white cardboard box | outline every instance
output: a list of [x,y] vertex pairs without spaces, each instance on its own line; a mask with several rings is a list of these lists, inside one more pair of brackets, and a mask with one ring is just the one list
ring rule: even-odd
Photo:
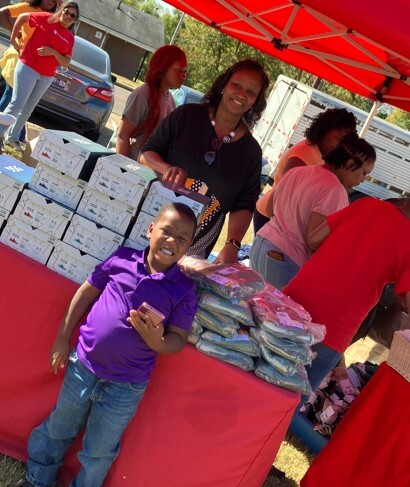
[[0,207],[0,234],[3,227],[8,219],[10,215],[10,211]]
[[69,222],[72,218],[73,212],[67,208],[31,190],[28,189],[23,191],[20,199],[13,213],[17,218],[33,227],[38,228],[50,234],[55,238],[60,239],[67,227]]
[[169,203],[174,202],[184,203],[191,208],[197,217],[198,222],[200,222],[210,203],[210,198],[201,194],[192,191],[184,187],[168,181],[164,180],[153,182],[144,200],[141,209],[144,212],[155,216],[162,207]]
[[149,244],[149,240],[147,237],[147,231],[150,224],[154,219],[154,216],[153,216],[141,211],[138,213],[136,221],[130,232],[129,239],[134,242],[140,246],[138,249],[147,247]]
[[8,211],[12,211],[18,200],[23,189],[27,186],[33,175],[34,169],[29,167],[20,161],[5,155],[0,155],[0,206]]
[[146,166],[141,165],[131,159],[119,154],[114,154],[98,160],[89,182],[89,186],[105,194],[110,197],[137,208],[151,183],[158,177],[154,171]]
[[29,184],[29,188],[51,199],[74,210],[76,209],[87,185],[87,183],[82,180],[73,178],[60,172],[53,168],[44,164],[39,163],[37,166]]
[[98,265],[101,261],[88,254],[86,254],[68,244],[61,241],[58,241],[47,263],[47,267],[76,282],[82,284],[93,271],[96,265]]
[[125,235],[133,217],[136,212],[135,207],[111,198],[104,194],[91,188],[87,188],[84,193],[77,209],[77,213],[121,235]]
[[118,247],[122,245],[124,238],[120,235],[79,215],[75,214],[64,236],[63,241],[69,244],[85,253],[89,254],[98,259],[103,260],[113,253]]
[[144,246],[130,239],[126,239],[123,245],[123,247],[129,247],[138,250],[144,250],[146,246]]
[[72,177],[82,179],[87,182],[98,158],[102,156],[115,153],[114,151],[92,141],[74,132],[43,129],[40,134],[37,142],[32,152],[31,156],[41,162],[53,167],[59,171]]
[[56,242],[55,238],[39,229],[34,228],[21,221],[13,215],[10,216],[0,236],[0,241],[12,248],[34,259],[43,264],[46,264]]

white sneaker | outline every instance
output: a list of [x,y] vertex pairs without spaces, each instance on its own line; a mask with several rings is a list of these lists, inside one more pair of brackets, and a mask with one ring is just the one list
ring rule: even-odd
[[21,152],[22,153],[24,152],[24,148],[22,147],[18,141],[8,140],[6,140],[5,143],[10,147],[17,151]]
[[0,125],[6,125],[8,126],[14,124],[14,123],[16,120],[17,119],[13,116],[9,114],[5,114],[1,112],[0,113]]

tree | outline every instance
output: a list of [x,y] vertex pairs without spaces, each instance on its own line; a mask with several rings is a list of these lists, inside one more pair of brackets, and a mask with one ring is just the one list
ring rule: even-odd
[[406,130],[410,131],[410,113],[397,108],[392,112],[392,114],[388,116],[386,120],[389,122],[394,124]]

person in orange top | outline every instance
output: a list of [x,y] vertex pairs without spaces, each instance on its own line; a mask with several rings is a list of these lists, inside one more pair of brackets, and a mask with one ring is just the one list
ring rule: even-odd
[[269,219],[272,215],[271,211],[273,195],[279,181],[285,172],[293,167],[307,165],[320,165],[324,164],[322,157],[336,147],[344,136],[349,132],[356,130],[356,120],[353,114],[345,109],[328,109],[318,114],[312,122],[305,132],[305,139],[294,145],[284,152],[277,165],[274,172],[274,178],[272,188],[261,197],[257,203],[257,208],[254,214],[254,230],[256,234]]

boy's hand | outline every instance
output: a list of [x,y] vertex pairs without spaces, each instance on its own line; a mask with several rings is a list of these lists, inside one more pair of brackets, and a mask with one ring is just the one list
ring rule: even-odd
[[131,310],[130,315],[127,319],[128,323],[130,323],[141,336],[145,342],[152,350],[157,351],[161,347],[163,339],[164,329],[162,323],[155,327],[149,315],[150,314],[145,314],[139,311]]
[[53,345],[51,350],[49,359],[49,363],[55,374],[57,374],[60,368],[60,370],[65,368],[67,364],[69,356],[70,350],[70,345],[69,341],[61,338],[57,338]]

